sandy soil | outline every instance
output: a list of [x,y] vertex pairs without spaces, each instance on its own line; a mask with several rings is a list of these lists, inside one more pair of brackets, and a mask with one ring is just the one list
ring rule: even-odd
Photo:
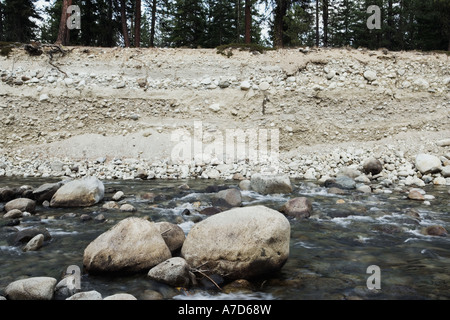
[[[48,55],[30,57],[21,49],[14,50],[10,57],[0,57],[0,70],[2,78],[0,85],[0,154],[6,157],[53,159],[139,158],[149,160],[168,159],[178,141],[172,141],[174,130],[183,128],[193,132],[194,121],[201,122],[204,135],[224,136],[227,129],[278,129],[280,157],[289,159],[304,155],[327,153],[337,148],[344,149],[360,148],[371,149],[375,153],[388,148],[401,151],[410,156],[422,151],[441,155],[449,152],[449,146],[438,146],[436,142],[450,137],[450,64],[448,56],[436,53],[371,51],[339,49],[312,49],[307,55],[295,49],[272,51],[261,54],[235,50],[229,59],[212,49],[139,49],[70,47],[71,52],[64,56],[54,55],[51,66]],[[363,73],[373,69],[377,74],[375,81],[366,79]],[[244,91],[240,84],[244,81],[250,82],[250,89]],[[264,81],[268,84],[268,90],[261,90]],[[336,75],[330,79],[326,77],[331,71]]]

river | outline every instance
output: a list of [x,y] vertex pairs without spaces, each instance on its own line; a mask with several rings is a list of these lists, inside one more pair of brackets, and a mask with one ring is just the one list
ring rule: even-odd
[[[311,181],[292,180],[294,188],[292,194],[263,196],[252,191],[242,191],[244,206],[260,204],[276,209],[291,198],[299,196],[309,197],[313,204],[313,213],[310,218],[301,220],[290,219],[291,227],[290,255],[288,260],[280,271],[252,281],[250,289],[235,291],[220,291],[211,284],[185,290],[171,287],[152,281],[144,273],[128,276],[94,276],[82,273],[81,284],[83,291],[96,290],[105,296],[121,292],[129,293],[140,299],[150,299],[156,297],[164,299],[250,299],[313,300],[371,299],[450,299],[450,237],[424,235],[421,230],[430,225],[440,225],[450,231],[450,196],[446,186],[428,186],[423,188],[431,198],[428,203],[407,199],[405,191],[398,188],[384,189],[384,192],[367,194],[352,190],[343,195],[329,194],[325,188]],[[0,228],[0,295],[4,294],[5,287],[11,282],[24,277],[47,276],[60,280],[68,266],[75,265],[82,267],[83,251],[92,240],[121,220],[130,216],[148,217],[151,221],[168,221],[180,225],[187,235],[194,223],[208,217],[197,212],[202,208],[211,206],[212,193],[208,186],[237,186],[237,181],[200,180],[104,180],[106,201],[119,189],[126,195],[122,202],[130,203],[138,210],[132,213],[102,209],[103,202],[93,207],[64,209],[37,206],[37,214],[22,219],[21,223],[15,227],[20,229],[41,225],[48,229],[52,238],[37,251],[22,252],[21,248],[9,245],[7,239],[10,234],[5,228]],[[0,187],[28,185],[36,188],[42,184],[58,180],[35,178],[11,178],[1,177]],[[80,219],[83,213],[92,218],[102,213],[106,220]],[[183,184],[189,184],[188,190],[177,188]],[[151,200],[145,199],[144,193],[152,193]],[[378,271],[372,273],[369,266],[376,266]],[[380,288],[369,289],[375,283]]]

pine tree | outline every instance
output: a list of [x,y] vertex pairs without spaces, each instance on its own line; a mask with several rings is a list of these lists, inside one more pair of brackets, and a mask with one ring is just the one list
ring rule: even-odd
[[36,11],[32,0],[4,0],[2,7],[4,21],[2,25],[3,31],[3,37],[5,41],[28,42],[36,37],[37,25],[29,18],[41,19]]
[[202,0],[176,0],[174,6],[174,24],[170,36],[170,42],[172,46],[180,47],[184,46],[186,47],[195,48],[203,45],[205,40],[206,18],[206,11]]

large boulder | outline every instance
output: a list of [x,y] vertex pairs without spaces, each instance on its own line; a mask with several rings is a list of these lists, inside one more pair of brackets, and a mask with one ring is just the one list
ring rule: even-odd
[[268,175],[257,173],[251,176],[250,185],[252,190],[258,193],[263,194],[292,193],[292,186],[288,175]]
[[95,177],[88,177],[83,179],[71,181],[59,188],[53,196],[50,202],[50,207],[79,207],[90,206],[95,204],[102,200],[104,196],[104,186],[102,182]]
[[288,216],[290,216],[296,218],[307,218],[311,215],[312,209],[312,204],[311,200],[305,197],[299,197],[291,199],[284,204],[279,210],[281,212]]
[[154,223],[144,219],[135,217],[131,217],[123,220],[118,223],[110,229],[100,235],[85,248],[83,260],[84,269],[89,273],[118,272],[126,273],[139,272],[144,270],[148,270],[152,267],[172,257],[171,253],[162,236],[159,229]]
[[436,156],[431,155],[427,154],[418,154],[415,159],[415,165],[416,169],[420,171],[423,174],[433,173],[440,172],[442,168],[441,164],[441,160]]
[[23,279],[15,281],[9,284],[5,289],[6,297],[11,300],[51,300],[53,297],[54,291],[57,281],[56,279],[49,277],[33,277],[31,278]]
[[201,267],[211,273],[220,275],[229,279],[250,278],[280,269],[288,259],[290,234],[290,224],[286,217],[278,211],[262,206],[253,206],[249,207],[236,208],[213,215],[194,225],[188,234],[181,250],[181,254],[192,268]]
[[35,213],[36,206],[36,202],[33,200],[26,198],[17,198],[6,203],[5,208],[6,211],[8,212],[14,209],[17,209],[23,212]]

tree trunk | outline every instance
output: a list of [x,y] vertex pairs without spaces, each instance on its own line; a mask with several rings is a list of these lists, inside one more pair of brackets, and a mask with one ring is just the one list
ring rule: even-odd
[[239,43],[240,43],[240,34],[241,36],[240,29],[240,16],[241,10],[240,12],[241,6],[241,0],[237,0],[236,7],[236,24],[237,38],[236,42]]
[[246,44],[250,44],[251,42],[251,18],[252,20],[251,13],[251,0],[245,0],[245,42]]
[[156,22],[156,16],[157,4],[157,0],[152,0],[152,10],[151,21],[150,40],[150,47],[154,47],[155,28]]
[[284,18],[287,12],[287,1],[289,0],[277,0],[277,5],[275,9],[274,28],[274,46],[277,48],[281,48],[284,46],[283,39],[284,31],[283,33],[284,23]]
[[141,0],[136,0],[135,17],[135,47],[140,47],[140,43],[141,27]]
[[56,44],[62,45],[66,45],[68,44],[69,36],[69,31],[67,27],[67,22],[69,15],[67,12],[68,7],[72,4],[72,0],[63,0],[63,4],[62,8],[61,17],[58,34],[57,37]]
[[328,45],[328,14],[329,0],[323,0],[323,31],[324,35],[323,37],[324,47],[327,47]]
[[319,0],[316,0],[316,32],[316,47],[319,47],[319,15]]
[[390,49],[391,50],[393,46],[393,22],[393,2],[392,0],[388,0],[388,15],[387,22],[388,28],[387,33],[388,49]]
[[123,34],[125,47],[130,47],[130,42],[128,34],[127,26],[126,11],[125,4],[125,0],[120,0],[121,12],[122,31]]

